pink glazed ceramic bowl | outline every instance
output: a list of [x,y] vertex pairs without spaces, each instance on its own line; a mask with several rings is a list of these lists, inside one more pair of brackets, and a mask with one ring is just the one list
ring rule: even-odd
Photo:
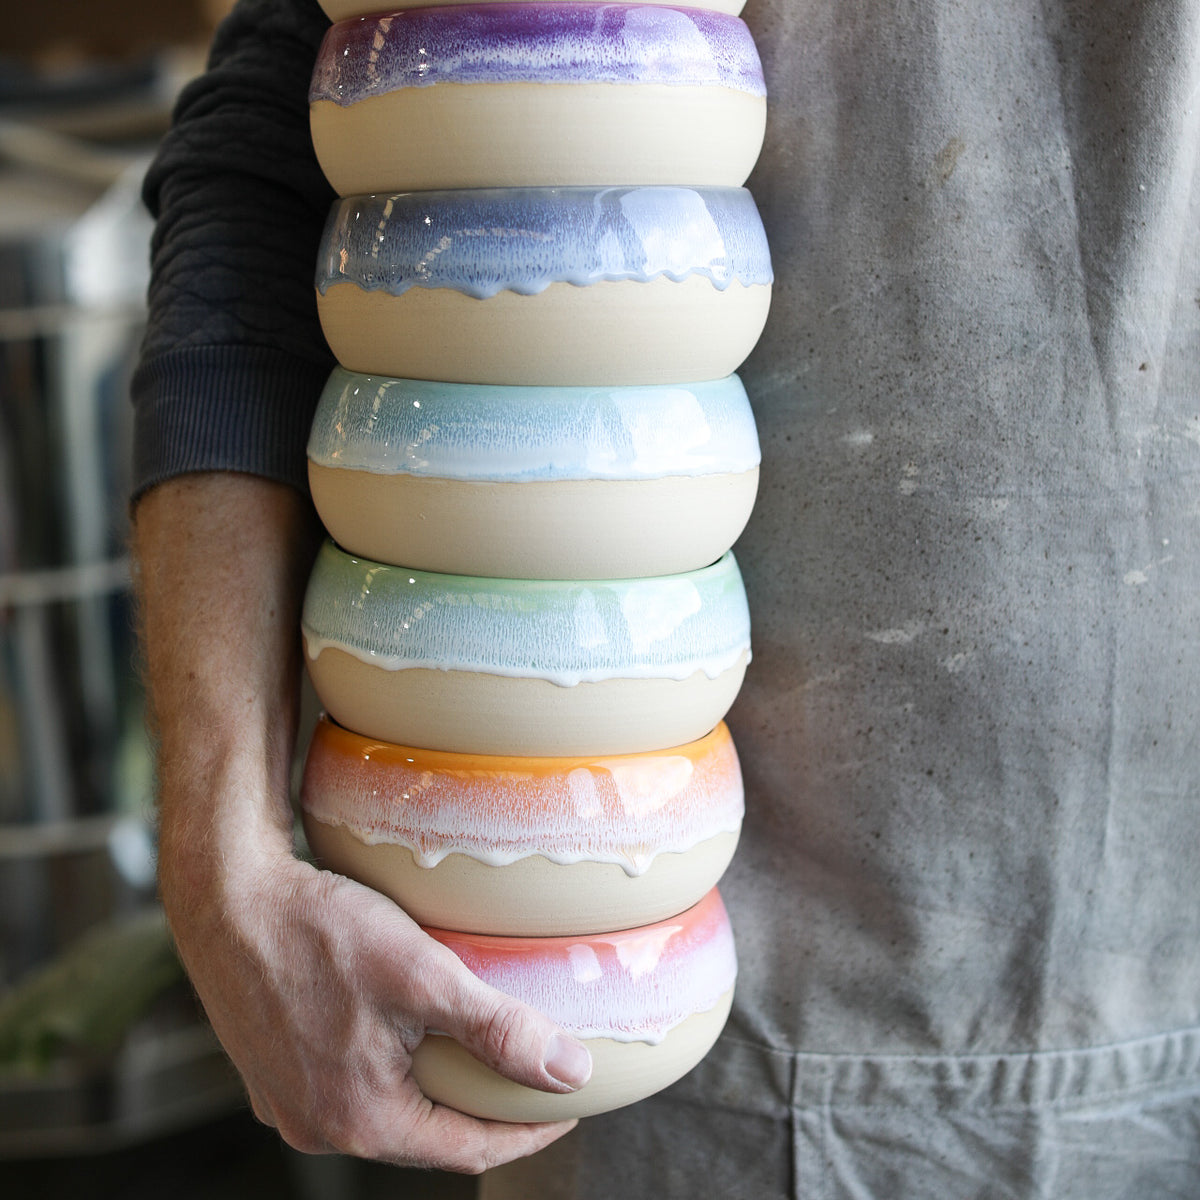
[[712,1047],[728,1016],[737,969],[733,935],[723,903],[715,889],[690,910],[670,920],[620,932],[581,937],[503,938],[428,930],[485,982],[538,1008],[587,1045],[593,1060],[593,1074],[584,1088],[567,1095],[540,1092],[506,1080],[477,1061],[451,1038],[428,1034],[413,1054],[413,1074],[426,1097],[481,1118],[525,1123],[594,1115],[640,1100],[664,1088],[692,1069]]

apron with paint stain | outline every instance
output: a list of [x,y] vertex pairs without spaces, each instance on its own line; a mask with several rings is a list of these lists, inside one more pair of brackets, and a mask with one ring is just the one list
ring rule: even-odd
[[741,969],[733,1018],[710,1058],[668,1093],[630,1109],[590,1120],[543,1154],[485,1177],[484,1197],[992,1198],[1105,1200],[1200,1196],[1200,25],[1200,1],[962,4],[949,0],[750,0],[745,14],[765,59],[770,113],[766,151],[751,181],[772,243],[777,282],[767,333],[742,373],[755,405],[764,456],[760,501],[737,551],[750,594],[756,658],[730,720],[747,776],[747,827],[723,890],[737,932]]

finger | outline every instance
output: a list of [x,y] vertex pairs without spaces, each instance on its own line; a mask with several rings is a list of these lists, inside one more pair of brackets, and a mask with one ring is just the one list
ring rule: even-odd
[[[560,1093],[572,1092],[584,1085],[591,1076],[591,1057],[584,1045],[539,1011],[481,982],[450,949],[428,935],[398,908],[391,907],[388,921],[376,923],[377,953],[369,954],[369,961],[386,976],[375,981],[405,1001],[394,1013],[410,1052],[428,1029],[448,1034],[481,1061],[506,1078],[539,1090]],[[405,1016],[420,1015],[415,1024]]]
[[477,1175],[490,1168],[536,1153],[574,1128],[577,1122],[573,1120],[552,1123],[522,1124],[482,1121],[441,1105],[429,1104],[428,1108],[404,1131],[405,1154],[408,1161],[418,1161],[432,1168]]
[[560,1093],[575,1091],[589,1080],[592,1067],[590,1054],[582,1043],[537,1010],[483,983],[467,969],[451,951],[430,939],[427,951],[431,969],[420,972],[426,992],[425,1005],[428,1026],[453,1037],[475,1057],[505,1077],[538,1090]]

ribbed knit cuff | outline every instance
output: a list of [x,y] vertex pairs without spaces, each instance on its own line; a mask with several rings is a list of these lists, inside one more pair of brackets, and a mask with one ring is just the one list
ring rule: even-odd
[[134,434],[133,499],[153,485],[180,474],[203,471],[235,471],[258,475],[294,486],[306,495],[307,483],[305,451],[314,409],[331,366],[301,359],[275,349],[241,346],[199,346],[176,349],[142,363],[130,387],[135,408]]

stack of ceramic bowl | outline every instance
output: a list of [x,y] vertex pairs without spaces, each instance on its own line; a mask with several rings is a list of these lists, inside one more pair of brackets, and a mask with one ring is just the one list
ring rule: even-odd
[[499,1078],[445,1036],[426,1037],[413,1068],[427,1096],[482,1117],[537,1120],[600,1112],[648,1095],[688,1071],[712,1045],[728,1013],[736,967],[730,927],[715,886],[733,853],[742,817],[741,771],[723,718],[739,688],[750,654],[746,597],[730,547],[750,516],[760,453],[746,393],[734,373],[765,323],[772,275],[762,225],[744,182],[761,147],[766,108],[759,60],[746,26],[730,13],[649,5],[490,3],[367,14],[326,2],[334,24],[320,52],[310,97],[317,157],[340,195],[326,227],[316,277],[325,334],[339,362],[317,410],[309,450],[312,497],[333,539],[320,553],[305,600],[303,628],[310,674],[326,711],[307,761],[302,800],[310,843],[324,864],[389,894],[483,979],[539,1008],[590,1045],[593,1079],[571,1096],[536,1092]]

